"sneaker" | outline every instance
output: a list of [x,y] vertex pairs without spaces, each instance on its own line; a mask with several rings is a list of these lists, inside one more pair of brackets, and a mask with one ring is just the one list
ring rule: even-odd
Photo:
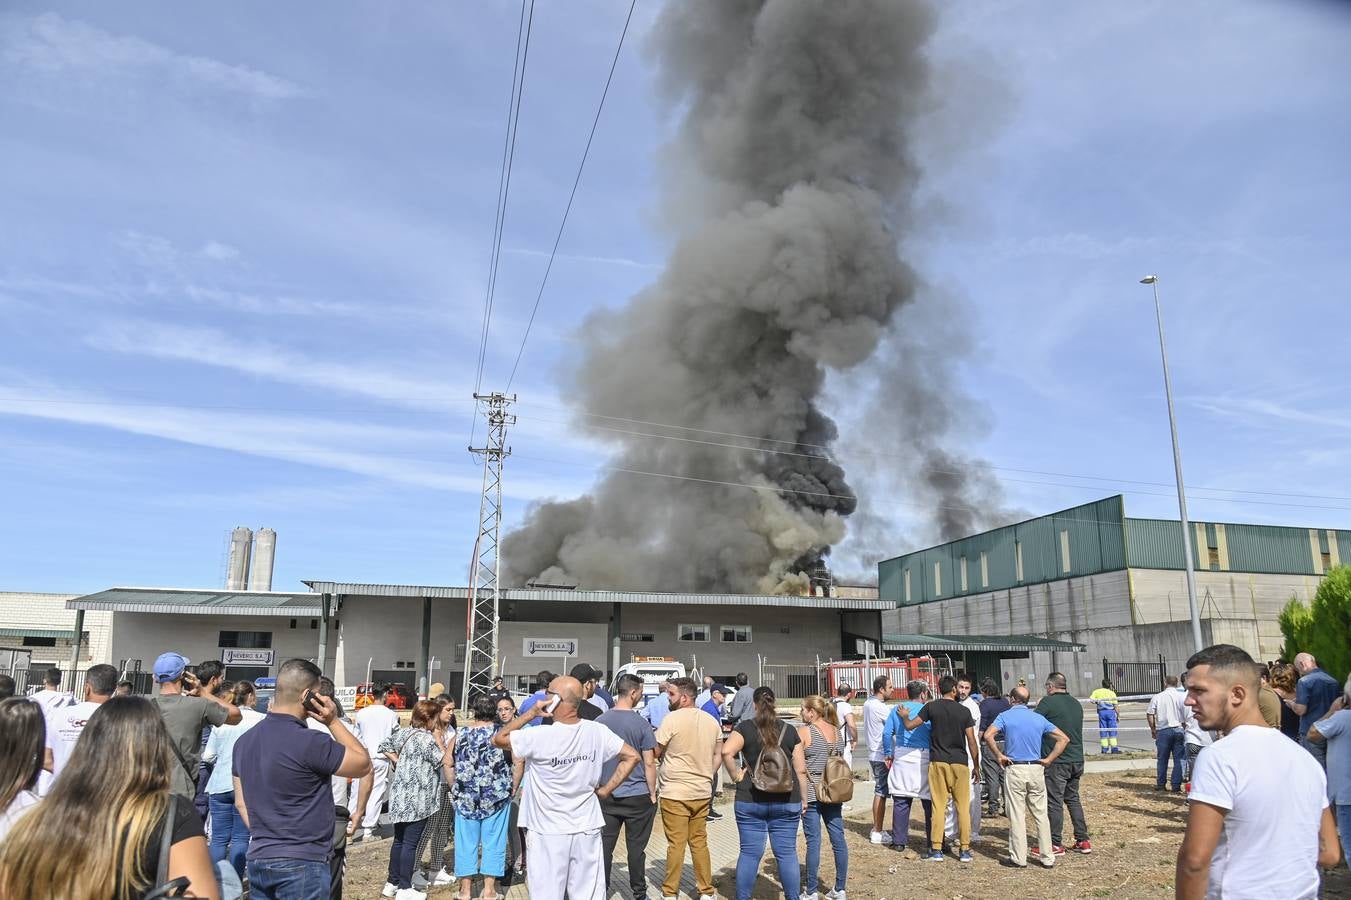
[[1042,859],[1038,858],[1038,860],[1043,867],[1048,869],[1053,868],[1055,864],[1053,860],[1049,861]]
[[959,862],[967,863],[975,861],[972,853],[968,850],[962,850],[958,857]]
[[941,850],[931,850],[927,855],[923,857],[923,861],[944,861],[944,855]]
[[800,894],[799,900],[820,900],[820,896],[818,892],[814,892],[809,894],[805,893]]
[[374,837],[374,828],[364,828],[359,831],[360,839],[363,841],[371,841]]
[[715,892],[714,894],[700,895],[699,900],[717,900],[717,896]]
[[870,831],[870,843],[880,845],[886,843],[890,843],[890,835],[891,834],[879,831]]
[[1099,751],[1102,755],[1106,755],[1110,753],[1111,751],[1107,748],[1103,748]]
[[443,867],[436,875],[432,882],[433,886],[443,886],[453,884],[457,879],[445,869]]
[[1088,854],[1092,852],[1092,847],[1089,840],[1085,839],[1076,842],[1070,849],[1083,854]]
[[421,870],[415,870],[411,879],[413,889],[424,890],[430,885],[429,877]]
[[825,900],[847,900],[846,894],[846,890],[829,890],[825,895]]
[[[1066,849],[1060,845],[1056,844],[1051,847],[1054,855],[1058,856],[1065,855]],[[1039,847],[1034,847],[1031,851],[1032,855],[1040,857],[1042,854]]]
[[391,882],[386,882],[381,892],[381,896],[385,898],[394,898],[399,890],[397,886]]
[[407,888],[405,889],[399,889],[394,896],[394,900],[426,900],[428,894],[415,888]]
[[725,815],[715,810],[711,809],[707,815],[707,821],[719,821],[723,819]]

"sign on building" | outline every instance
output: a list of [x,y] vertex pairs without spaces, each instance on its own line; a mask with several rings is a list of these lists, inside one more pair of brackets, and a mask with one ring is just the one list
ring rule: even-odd
[[567,657],[578,655],[579,641],[572,638],[552,639],[523,638],[523,655],[528,658],[545,656],[554,657],[562,656]]
[[274,649],[259,649],[225,648],[222,652],[222,662],[227,665],[246,665],[271,666],[274,662]]

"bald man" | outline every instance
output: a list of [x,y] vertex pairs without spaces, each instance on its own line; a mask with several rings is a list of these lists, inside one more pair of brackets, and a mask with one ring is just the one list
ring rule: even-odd
[[1341,686],[1337,681],[1321,669],[1314,656],[1305,652],[1297,653],[1293,663],[1300,676],[1297,684],[1295,697],[1284,701],[1299,718],[1299,735],[1301,743],[1314,757],[1326,770],[1326,750],[1325,745],[1309,740],[1308,733],[1310,726],[1324,716],[1342,691]]
[[1224,732],[1225,737],[1199,752],[1192,775],[1188,819],[1176,866],[1176,897],[1180,900],[1198,900],[1205,897],[1248,897],[1317,898],[1321,886],[1317,866],[1333,867],[1340,859],[1335,823],[1328,804],[1325,773],[1312,757],[1275,730],[1267,727],[1259,706],[1260,669],[1246,652],[1233,645],[1214,645],[1188,659],[1186,706],[1192,710],[1201,729]]
[[[622,784],[641,759],[640,754],[605,726],[579,718],[579,707],[587,701],[580,681],[565,675],[551,680],[543,698],[495,734],[493,744],[512,753],[514,761],[524,762],[519,823],[527,831],[527,886],[532,900],[604,900],[606,891],[602,837],[604,821],[600,803]],[[600,783],[604,763],[619,756],[615,772],[605,784]],[[521,729],[533,719],[550,716],[554,727]]]

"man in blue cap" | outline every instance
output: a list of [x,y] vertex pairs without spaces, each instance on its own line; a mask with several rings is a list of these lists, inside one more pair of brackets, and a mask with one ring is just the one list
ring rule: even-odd
[[166,727],[178,765],[172,767],[171,792],[191,801],[196,794],[201,750],[201,732],[208,725],[237,724],[242,720],[238,708],[208,690],[194,696],[200,686],[196,676],[186,670],[191,661],[177,652],[162,653],[155,661],[153,671],[160,692],[151,699],[156,703]]

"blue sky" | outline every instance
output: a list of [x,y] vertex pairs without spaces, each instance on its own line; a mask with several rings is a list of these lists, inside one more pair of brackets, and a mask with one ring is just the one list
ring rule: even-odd
[[[240,3],[182,13],[177,4],[8,3],[0,16],[0,462],[5,472],[0,590],[94,591],[115,584],[211,586],[222,582],[225,535],[238,523],[278,530],[277,588],[300,588],[300,578],[462,584],[474,535],[480,474],[465,450],[518,5]],[[1037,514],[1124,490],[1129,515],[1168,516],[1176,511],[1153,311],[1141,275],[1160,273],[1193,517],[1350,528],[1347,306],[1351,123],[1351,14],[1340,4],[1216,2],[1192,4],[965,3],[944,11],[932,49],[942,103],[926,132],[925,220],[901,238],[929,287],[910,321],[933,332],[927,353],[960,354],[962,449],[989,459],[1014,504]],[[508,523],[534,499],[577,495],[598,477],[605,446],[571,424],[558,374],[585,311],[618,304],[657,276],[673,236],[656,220],[658,152],[675,124],[657,102],[644,42],[659,5],[640,2],[515,389],[521,397],[508,472]],[[500,387],[512,365],[628,5],[592,1],[537,5],[484,387]],[[854,482],[896,526],[898,554],[930,541],[903,485],[863,475]],[[842,423],[841,457],[867,450],[867,410],[850,390],[867,371],[834,382],[828,403]]]

